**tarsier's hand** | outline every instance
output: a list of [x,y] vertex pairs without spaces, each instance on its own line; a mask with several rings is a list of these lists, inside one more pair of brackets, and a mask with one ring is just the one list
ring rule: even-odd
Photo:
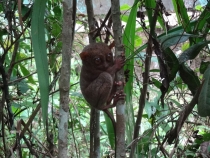
[[125,54],[123,53],[122,52],[121,56],[115,59],[115,65],[117,72],[119,70],[124,66],[125,62]]

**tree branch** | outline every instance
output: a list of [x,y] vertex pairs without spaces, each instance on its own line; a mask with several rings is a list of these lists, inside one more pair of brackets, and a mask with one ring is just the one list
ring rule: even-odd
[[[122,100],[118,102],[116,108],[116,157],[120,157],[122,158],[126,156],[125,153],[125,107],[124,100],[123,102]],[[112,0],[111,3],[111,9],[113,25],[114,38],[115,44],[115,53],[116,57],[121,56],[124,52],[124,47],[122,43],[122,28],[120,14],[121,16],[120,9],[120,1],[118,0]],[[120,81],[124,82],[124,72],[122,68],[121,70],[116,73],[116,80],[117,82]],[[118,85],[118,90],[122,90],[123,92],[123,85],[119,86]]]

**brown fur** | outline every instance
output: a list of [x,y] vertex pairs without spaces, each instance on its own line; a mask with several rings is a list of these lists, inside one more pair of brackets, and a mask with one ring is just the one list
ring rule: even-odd
[[[80,56],[82,60],[82,66],[80,78],[80,85],[82,93],[87,102],[93,107],[99,110],[104,110],[113,107],[119,99],[122,99],[124,95],[122,92],[116,93],[115,74],[118,71],[124,66],[125,60],[123,56],[114,60],[113,55],[111,51],[107,45],[103,43],[95,43],[89,45],[85,47],[80,55]],[[114,97],[114,101],[113,105],[110,105],[111,101]]]

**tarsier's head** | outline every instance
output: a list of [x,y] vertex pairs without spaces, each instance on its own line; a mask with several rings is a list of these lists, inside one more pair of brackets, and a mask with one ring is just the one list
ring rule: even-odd
[[93,68],[91,69],[96,69],[104,71],[105,70],[109,67],[113,65],[114,64],[113,55],[113,54],[110,49],[106,44],[102,43],[95,43],[87,46],[83,49],[82,53],[80,53],[80,56],[82,60],[83,66],[87,66]]

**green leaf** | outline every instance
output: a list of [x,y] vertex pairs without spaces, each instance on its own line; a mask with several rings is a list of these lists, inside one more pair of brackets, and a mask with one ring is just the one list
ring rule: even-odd
[[18,91],[21,93],[26,93],[29,89],[29,87],[25,80],[23,80],[17,84],[18,86]]
[[127,116],[127,121],[126,119],[127,126],[127,130],[126,128],[127,133],[127,137],[128,141],[131,141],[132,139],[132,133],[134,126],[134,112],[132,104],[133,83],[133,79],[134,80],[132,76],[133,76],[134,68],[134,58],[129,58],[129,56],[132,56],[134,51],[134,46],[136,30],[135,31],[136,25],[136,20],[138,5],[135,5],[140,1],[136,0],[135,0],[134,4],[131,9],[129,17],[127,21],[127,22],[123,36],[123,42],[125,46],[125,54],[128,59],[126,62],[125,69],[128,69],[129,71],[129,79],[124,89],[125,89],[126,97],[126,110],[125,112]]
[[161,43],[161,48],[164,50],[169,47],[177,44],[182,43],[186,41],[191,37],[200,37],[197,35],[189,34],[185,33],[181,33],[173,32],[175,33],[171,33],[160,38],[159,39]]
[[172,0],[176,14],[177,19],[178,17],[179,25],[180,23],[183,27],[184,29],[185,27],[186,32],[189,33],[191,32],[191,28],[189,24],[190,22],[188,15],[187,10],[186,8],[183,0]]
[[200,42],[190,47],[186,50],[180,55],[179,60],[180,64],[183,63],[188,60],[194,59],[205,46],[209,43],[210,43],[210,41],[206,41],[204,42]]
[[170,82],[175,78],[177,73],[179,69],[179,62],[177,58],[173,52],[170,48],[168,48],[164,50],[164,52],[165,58],[169,73],[169,82]]
[[135,35],[135,46],[143,45],[142,44],[142,38],[140,38],[140,36]]
[[137,29],[136,27],[136,33],[144,31],[143,30],[143,28],[142,27],[138,27]]
[[33,7],[32,18],[32,24],[31,28],[32,40],[32,44],[34,52],[35,60],[38,76],[39,85],[40,91],[41,103],[42,111],[42,115],[44,124],[46,123],[47,115],[48,115],[48,111],[49,91],[49,80],[48,63],[47,58],[46,45],[44,27],[44,20],[46,1],[48,0],[36,0],[34,3]]
[[5,3],[0,3],[0,9],[1,13],[3,11],[5,11],[4,7],[5,9],[4,4]]
[[145,3],[145,7],[148,9],[146,9],[149,22],[149,23],[152,33],[153,36],[154,30],[153,28],[155,27],[153,17],[153,13],[156,5],[156,1],[154,0],[146,0]]
[[185,43],[181,46],[181,50],[184,51],[188,49],[190,45],[190,44],[191,43],[187,42]]
[[203,7],[200,5],[196,5],[195,8],[196,10],[201,11],[202,11]]
[[188,85],[188,87],[192,93],[194,95],[196,92],[200,84],[200,82],[197,75],[195,75],[194,71],[193,71],[187,66],[183,63],[182,65],[181,63],[179,70],[180,76],[182,79],[184,83]]
[[62,11],[60,6],[59,5],[55,5],[57,6],[53,7],[53,11],[56,18],[61,17]]
[[152,143],[151,140],[152,137],[151,136],[153,133],[153,129],[149,128],[151,129],[147,129],[142,135],[144,136],[138,141],[138,150],[144,153],[147,153],[145,152],[149,151],[149,145]]
[[24,76],[28,76],[27,79],[28,79],[29,83],[34,84],[35,86],[36,83],[33,78],[34,77],[30,76],[27,75],[30,75],[30,71],[29,73],[28,69],[24,68],[26,67],[21,64],[19,64],[19,66],[21,70],[21,72],[22,72]]
[[195,139],[195,143],[199,145],[200,147],[200,144],[206,141],[209,141],[210,139],[210,133],[208,133],[208,131],[200,136],[202,136],[202,139],[197,138]]
[[26,100],[28,101],[24,101],[23,100],[22,105],[25,105],[25,107],[33,107],[31,108],[35,109],[37,105],[33,103],[33,100],[31,99]]
[[[127,60],[133,59],[135,55],[136,57],[137,53],[138,55],[140,51],[141,52],[143,50],[147,48],[147,44],[145,44],[143,45],[137,49],[136,49],[134,53],[130,54],[127,58]],[[145,53],[144,52],[144,54],[145,54]],[[141,56],[141,55],[140,54],[140,56]]]
[[156,86],[159,90],[162,84],[161,82],[156,79],[152,77],[152,81],[155,86]]
[[[185,32],[183,28],[183,26],[178,26],[174,28],[173,28],[168,31],[163,33],[158,36],[158,39],[160,39],[165,36],[168,36],[170,34],[183,34]],[[195,27],[196,23],[197,25],[198,20],[193,20],[195,21],[190,21],[189,25],[191,26],[189,27]]]
[[[204,10],[199,17],[194,28],[194,33],[200,33],[207,34],[209,30],[209,26],[208,22],[210,17],[209,6],[210,8],[210,1],[209,1],[206,6]],[[197,38],[196,43],[201,40],[202,39],[198,39]]]
[[180,21],[181,21],[180,18],[179,13],[178,15],[178,10],[176,0],[172,0],[174,11],[175,11],[178,22],[179,26],[181,24]]
[[52,28],[51,32],[52,36],[56,37],[60,37],[58,36],[62,33],[61,32],[62,27],[57,23],[53,23],[51,27],[52,27]]
[[199,69],[201,74],[205,74],[204,73],[208,67],[209,64],[210,66],[210,61],[207,62],[203,61],[202,61]]
[[198,101],[198,114],[202,117],[210,116],[210,66],[208,66],[208,67],[204,74],[203,79],[204,77],[204,82],[199,96]]
[[128,22],[128,18],[130,18],[126,15],[121,15],[121,19],[122,21],[127,23]]
[[[110,119],[104,111],[105,123],[106,121],[107,132],[110,144],[112,148],[113,150],[115,146],[115,134],[112,121]],[[111,111],[110,113],[113,115],[113,114]]]
[[[15,110],[20,109],[22,105],[14,102],[12,102],[12,107],[13,107],[17,108]],[[14,112],[15,112],[16,111],[14,111]]]
[[120,9],[122,11],[126,11],[132,8],[130,7],[132,6],[127,5],[129,4],[125,4],[121,6]]
[[159,150],[158,146],[157,148],[153,148],[151,151],[151,157],[156,158],[161,158],[162,156],[161,157],[157,155],[157,151]]
[[160,72],[160,70],[158,69],[151,69],[148,71],[153,72]]
[[29,16],[31,19],[31,8],[27,7],[27,6],[22,4],[21,9],[22,17],[23,17],[28,13],[30,12],[30,16]]

